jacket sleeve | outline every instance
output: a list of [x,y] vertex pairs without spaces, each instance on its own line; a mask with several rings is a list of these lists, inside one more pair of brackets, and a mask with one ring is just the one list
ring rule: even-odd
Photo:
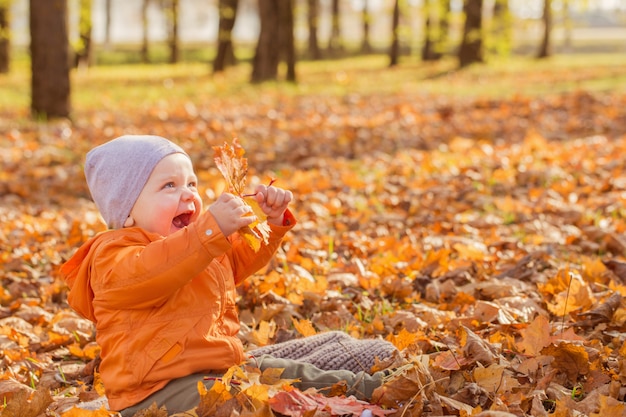
[[113,309],[146,308],[160,305],[176,291],[202,272],[215,258],[223,255],[231,249],[231,244],[222,233],[210,212],[206,211],[198,220],[186,228],[164,238],[146,233],[138,229],[136,233],[119,235],[100,247],[99,252],[93,259],[92,270],[95,276],[91,283],[95,296],[94,302],[100,302]]
[[262,245],[257,253],[236,233],[232,239],[232,249],[229,254],[234,273],[235,282],[238,284],[262,268],[269,262],[281,243],[286,233],[296,225],[297,221],[290,211],[286,209],[282,227],[270,224],[271,232],[268,243]]

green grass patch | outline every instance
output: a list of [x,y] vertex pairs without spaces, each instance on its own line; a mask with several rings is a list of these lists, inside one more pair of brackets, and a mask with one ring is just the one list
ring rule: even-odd
[[[97,66],[72,71],[72,106],[75,111],[115,108],[118,103],[133,103],[140,107],[182,100],[206,100],[211,98],[248,99],[254,100],[263,94],[294,95],[407,94],[419,96],[441,95],[462,98],[503,98],[516,95],[546,95],[578,90],[620,92],[626,91],[626,54],[560,55],[544,60],[516,57],[473,66],[461,71],[456,68],[456,59],[450,58],[432,63],[425,63],[416,58],[404,57],[396,67],[389,68],[387,55],[381,54],[320,61],[300,61],[297,65],[298,82],[294,84],[281,81],[254,85],[250,84],[251,65],[249,61],[243,61],[221,74],[213,75],[210,62],[185,62],[178,64],[132,64]],[[12,113],[30,107],[30,63],[26,58],[12,62],[11,73],[0,76],[0,111]]]

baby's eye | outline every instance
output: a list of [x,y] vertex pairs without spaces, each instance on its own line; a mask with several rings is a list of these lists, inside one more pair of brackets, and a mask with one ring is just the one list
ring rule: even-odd
[[192,188],[196,188],[197,186],[197,182],[195,181],[193,181],[189,183],[188,186],[188,187]]
[[165,184],[164,187],[165,188],[171,188],[175,187],[175,186],[174,182],[169,182]]

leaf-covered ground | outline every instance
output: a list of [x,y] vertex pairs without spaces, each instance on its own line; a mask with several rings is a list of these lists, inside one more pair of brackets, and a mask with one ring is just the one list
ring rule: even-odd
[[[242,340],[249,346],[263,345],[313,331],[340,329],[360,338],[383,337],[395,343],[405,353],[389,368],[399,368],[369,405],[341,398],[341,386],[332,398],[295,391],[274,375],[258,376],[252,368],[237,376],[246,388],[236,397],[221,386],[205,394],[196,415],[287,415],[500,416],[626,416],[626,323],[626,308],[621,298],[626,294],[626,161],[626,95],[622,92],[574,91],[555,95],[457,99],[409,92],[332,95],[281,95],[278,89],[273,93],[227,98],[172,99],[144,108],[130,102],[115,102],[100,110],[80,111],[74,120],[43,123],[15,122],[20,113],[0,112],[0,361],[0,396],[4,398],[2,416],[104,416],[107,411],[69,410],[73,404],[97,399],[102,391],[97,374],[98,354],[91,325],[70,311],[57,269],[79,244],[104,228],[88,196],[80,163],[90,147],[124,133],[156,133],[180,142],[193,156],[207,202],[224,189],[224,182],[213,162],[213,148],[238,136],[250,164],[249,184],[274,178],[297,196],[292,208],[300,222],[271,264],[241,287]],[[153,408],[144,415],[164,415]]]

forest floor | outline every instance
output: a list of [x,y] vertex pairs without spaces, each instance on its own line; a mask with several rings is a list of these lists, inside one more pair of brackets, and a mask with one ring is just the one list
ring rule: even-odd
[[[0,78],[0,359],[1,416],[105,416],[108,411],[71,409],[78,403],[101,398],[93,325],[76,315],[66,304],[67,289],[58,268],[84,240],[105,229],[89,196],[81,169],[85,153],[91,147],[126,133],[156,133],[182,144],[192,156],[207,203],[224,190],[225,183],[215,165],[213,149],[237,137],[247,153],[250,185],[273,178],[294,193],[293,211],[300,222],[269,266],[242,285],[239,304],[244,345],[251,347],[322,331],[341,330],[359,338],[386,338],[402,350],[402,356],[379,366],[404,370],[388,381],[369,404],[339,395],[331,398],[290,388],[288,381],[258,381],[251,369],[239,377],[246,380],[240,393],[206,392],[194,415],[319,416],[348,415],[449,416],[626,416],[626,304],[626,160],[626,56],[591,56],[540,61],[518,59],[457,72],[449,62],[427,65],[409,62],[389,70],[383,57],[301,64],[298,84],[274,83],[250,86],[246,65],[213,76],[200,64],[99,67],[73,73],[73,120],[31,122],[28,117],[28,78],[21,70]],[[167,413],[145,409],[143,416]]]

